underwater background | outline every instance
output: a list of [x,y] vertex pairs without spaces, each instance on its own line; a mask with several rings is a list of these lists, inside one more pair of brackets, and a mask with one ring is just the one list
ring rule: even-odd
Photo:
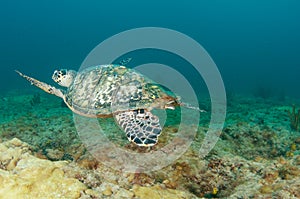
[[142,27],[161,27],[173,29],[188,35],[200,43],[208,52],[219,68],[227,89],[239,92],[251,93],[259,87],[271,90],[276,94],[280,91],[290,96],[300,96],[299,92],[295,92],[299,83],[298,77],[299,71],[300,25],[299,0],[285,0],[241,1],[236,0],[222,1],[218,0],[208,1],[148,1],[144,2],[133,0],[130,1],[56,1],[1,1],[0,21],[1,25],[1,74],[5,74],[0,80],[0,90],[8,90],[12,88],[24,88],[27,84],[14,74],[14,69],[22,69],[35,76],[45,80],[49,79],[54,69],[60,67],[77,69],[91,50],[102,41],[115,34],[130,29]]
[[[229,0],[143,1],[132,0],[128,1],[115,0],[109,1],[39,1],[35,0],[23,1],[10,1],[2,0],[0,4],[0,151],[0,198],[177,198],[300,198],[300,94],[299,90],[300,60],[300,0]],[[204,158],[199,158],[198,151],[209,127],[211,102],[201,76],[194,75],[196,71],[183,69],[184,61],[165,52],[147,50],[130,54],[132,61],[127,64],[131,68],[140,64],[152,62],[164,63],[182,72],[190,81],[199,99],[200,107],[208,112],[202,114],[194,141],[186,153],[172,164],[160,170],[147,173],[123,173],[107,167],[94,159],[87,151],[77,134],[72,113],[59,98],[45,93],[34,87],[15,73],[16,69],[42,81],[55,85],[51,78],[53,71],[58,68],[68,68],[77,70],[91,50],[104,40],[123,31],[142,27],[160,27],[172,29],[183,33],[194,39],[204,47],[216,64],[223,79],[227,94],[227,116],[221,136],[215,148]],[[125,149],[143,153],[146,149],[141,149],[128,142],[126,138],[114,123],[113,118],[100,121],[108,138]],[[180,121],[180,109],[169,112],[158,147],[170,142],[176,135]],[[191,126],[185,124],[185,131],[190,131]]]

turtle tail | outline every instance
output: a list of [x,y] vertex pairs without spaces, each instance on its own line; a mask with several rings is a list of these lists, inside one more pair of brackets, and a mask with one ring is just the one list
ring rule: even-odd
[[201,112],[206,112],[206,111],[192,105],[191,104],[182,102],[179,98],[167,96],[163,99],[167,99],[168,103],[165,104],[164,108],[171,109],[175,109],[175,107],[179,106],[194,110]]
[[201,112],[206,112],[206,110],[201,109],[198,107],[192,106],[191,104],[187,103],[179,102],[179,105],[186,108],[194,110]]
[[61,90],[54,87],[45,83],[28,76],[23,74],[17,70],[14,71],[16,72],[21,76],[27,80],[33,85],[34,85],[48,93],[53,94],[59,97],[63,98],[64,96],[62,91]]

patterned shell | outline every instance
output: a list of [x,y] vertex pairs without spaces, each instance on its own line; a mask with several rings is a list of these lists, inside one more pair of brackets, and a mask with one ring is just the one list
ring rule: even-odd
[[159,108],[163,109],[165,105],[175,100],[173,97],[169,96],[163,88],[157,84],[136,71],[119,65],[99,65],[101,66],[90,67],[78,72],[73,84],[70,86],[65,94],[65,102],[79,114],[100,117],[109,117],[112,113],[129,110],[134,110],[140,108],[144,108],[150,110],[153,108]]

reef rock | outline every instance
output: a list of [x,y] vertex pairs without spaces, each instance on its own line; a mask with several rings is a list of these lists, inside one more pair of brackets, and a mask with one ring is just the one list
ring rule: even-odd
[[40,159],[32,155],[31,156],[30,146],[17,139],[11,140],[0,144],[0,198],[79,198],[82,192],[87,189],[86,186],[74,178],[70,178],[66,176],[63,170],[67,163],[68,162],[62,161],[52,162],[48,160]]
[[161,186],[157,185],[150,187],[143,187],[138,185],[134,185],[133,188],[134,195],[138,198],[145,199],[151,198],[152,199],[162,199],[160,198],[169,199],[189,199],[196,198],[195,196],[183,191],[173,189],[163,188]]

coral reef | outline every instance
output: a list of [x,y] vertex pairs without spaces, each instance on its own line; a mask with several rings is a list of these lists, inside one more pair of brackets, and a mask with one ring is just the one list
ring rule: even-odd
[[[287,101],[273,101],[269,99],[255,98],[232,95],[229,105],[225,126],[218,142],[210,154],[203,159],[199,158],[198,151],[207,130],[210,118],[209,112],[201,115],[200,125],[190,148],[178,159],[173,163],[155,172],[135,173],[125,173],[106,166],[92,157],[78,137],[71,111],[60,105],[60,99],[44,94],[40,94],[41,103],[33,108],[29,102],[32,97],[31,93],[20,94],[16,92],[2,97],[6,99],[0,106],[3,113],[0,117],[0,184],[0,198],[73,198],[89,199],[94,198],[136,199],[159,198],[284,198],[300,198],[300,132],[290,130],[291,121],[289,117]],[[156,150],[173,140],[179,128],[180,117],[179,110],[167,112],[168,118],[162,133],[159,144],[151,148],[141,148],[129,143],[124,135],[114,123],[113,119],[100,119],[99,123],[109,140],[122,149],[144,154],[150,150]],[[205,99],[205,106],[209,107],[210,99]],[[188,131],[188,125],[181,125]]]

